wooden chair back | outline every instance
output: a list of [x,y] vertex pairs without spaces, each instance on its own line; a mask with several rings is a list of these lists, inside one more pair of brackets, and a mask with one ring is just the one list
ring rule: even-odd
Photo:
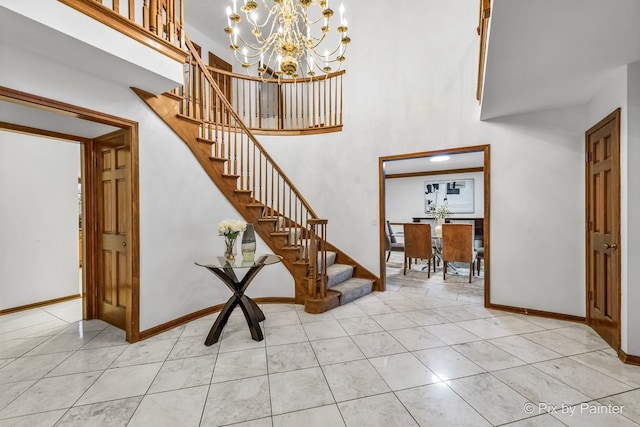
[[433,251],[431,229],[431,225],[422,223],[408,223],[404,225],[404,235],[405,257],[408,258],[412,258],[429,259],[433,257]]
[[443,261],[456,261],[472,263],[474,259],[473,240],[473,226],[470,224],[463,224],[459,223],[455,224],[446,223],[442,225],[442,257]]

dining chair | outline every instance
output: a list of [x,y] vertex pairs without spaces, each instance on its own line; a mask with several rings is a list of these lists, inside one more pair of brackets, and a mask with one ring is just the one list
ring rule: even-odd
[[473,226],[470,224],[458,224],[446,223],[442,225],[442,250],[443,272],[443,279],[446,280],[447,264],[449,261],[453,261],[469,263],[469,283],[471,283],[475,265],[476,257],[476,252],[473,246]]
[[[477,275],[480,276],[481,265],[481,261],[484,260],[484,253],[485,251],[484,247],[478,247],[476,251],[477,254],[476,259],[476,263]],[[486,269],[486,264],[485,267]]]
[[390,221],[387,220],[385,230],[385,250],[387,253],[386,261],[389,261],[390,255],[392,251],[400,252],[404,252],[405,246],[403,242],[398,242],[394,234],[391,226]]
[[422,223],[409,223],[404,225],[404,270],[403,274],[406,275],[407,261],[410,269],[412,259],[423,259],[427,260],[427,273],[429,279],[433,261],[433,268],[435,273],[435,256],[433,250],[431,230],[431,225]]

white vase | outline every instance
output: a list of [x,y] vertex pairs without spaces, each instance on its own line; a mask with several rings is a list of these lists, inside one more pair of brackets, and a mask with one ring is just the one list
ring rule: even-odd
[[437,224],[435,228],[435,234],[440,238],[442,238],[442,224],[446,223],[444,218],[438,218],[437,220]]

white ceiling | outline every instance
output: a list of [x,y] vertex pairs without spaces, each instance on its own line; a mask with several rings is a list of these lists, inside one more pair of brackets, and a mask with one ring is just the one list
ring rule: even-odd
[[385,161],[384,165],[386,175],[402,173],[441,171],[455,169],[459,169],[479,167],[483,167],[484,163],[484,154],[481,150],[474,152],[464,153],[449,155],[451,159],[441,162],[435,162],[429,161],[433,156],[411,158],[407,159],[391,160]]
[[[493,0],[481,116],[483,120],[503,116],[585,103],[607,83],[617,68],[640,60],[640,0]],[[58,40],[64,35],[13,14],[6,14],[5,8],[0,15],[0,36],[2,43],[19,40],[33,49],[38,45],[42,54],[52,54],[51,45],[74,46],[64,52],[53,52],[54,55],[74,53],[73,57],[82,59],[82,63],[91,64],[108,59],[111,64],[114,58],[96,58],[88,60],[83,46],[74,40]],[[221,29],[226,25],[225,8],[231,1],[188,0],[185,5],[185,17],[188,24],[225,45],[227,37]],[[34,118],[59,132],[65,132],[72,128],[77,136],[92,137],[104,131],[94,127],[67,123],[71,118],[59,120],[37,112]],[[17,106],[15,111],[0,99],[0,121],[14,120],[18,115],[25,125],[34,125],[34,121]],[[133,69],[122,73],[110,73],[131,78]],[[349,2],[349,8],[358,10],[358,2]],[[39,44],[43,40],[51,41],[47,45]]]
[[71,135],[78,137],[92,138],[112,132],[118,129],[118,128],[77,118],[71,115],[65,115],[58,112],[54,112],[47,110],[34,108],[11,102],[4,102],[0,96],[0,119],[4,122]]
[[[100,75],[106,79],[127,86],[141,87],[154,93],[159,93],[171,87],[167,79],[136,65],[116,57],[68,35],[35,21],[0,5],[0,47],[8,46],[33,52],[36,56],[63,63],[91,74]],[[117,128],[76,118],[70,115],[61,115],[49,110],[30,108],[24,105],[14,103],[11,99],[0,98],[0,122],[18,124],[39,129],[64,133],[86,138],[91,138],[111,132]],[[0,61],[10,61],[4,54],[0,54]]]
[[623,65],[640,61],[640,0],[493,0],[492,4],[481,119],[488,119],[515,114],[583,104],[589,101],[612,77],[616,70]]

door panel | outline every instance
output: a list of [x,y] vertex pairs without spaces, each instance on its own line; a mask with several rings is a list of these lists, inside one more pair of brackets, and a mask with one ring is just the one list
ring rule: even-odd
[[101,254],[98,258],[98,317],[103,320],[125,330],[128,294],[131,290],[131,279],[130,258],[128,243],[131,209],[128,179],[129,145],[126,140],[124,132],[118,132],[97,140],[99,185],[97,209],[98,213],[98,248]]
[[620,234],[619,121],[619,109],[586,132],[586,149],[587,247],[587,322],[617,351],[620,347],[620,257],[619,238]]

